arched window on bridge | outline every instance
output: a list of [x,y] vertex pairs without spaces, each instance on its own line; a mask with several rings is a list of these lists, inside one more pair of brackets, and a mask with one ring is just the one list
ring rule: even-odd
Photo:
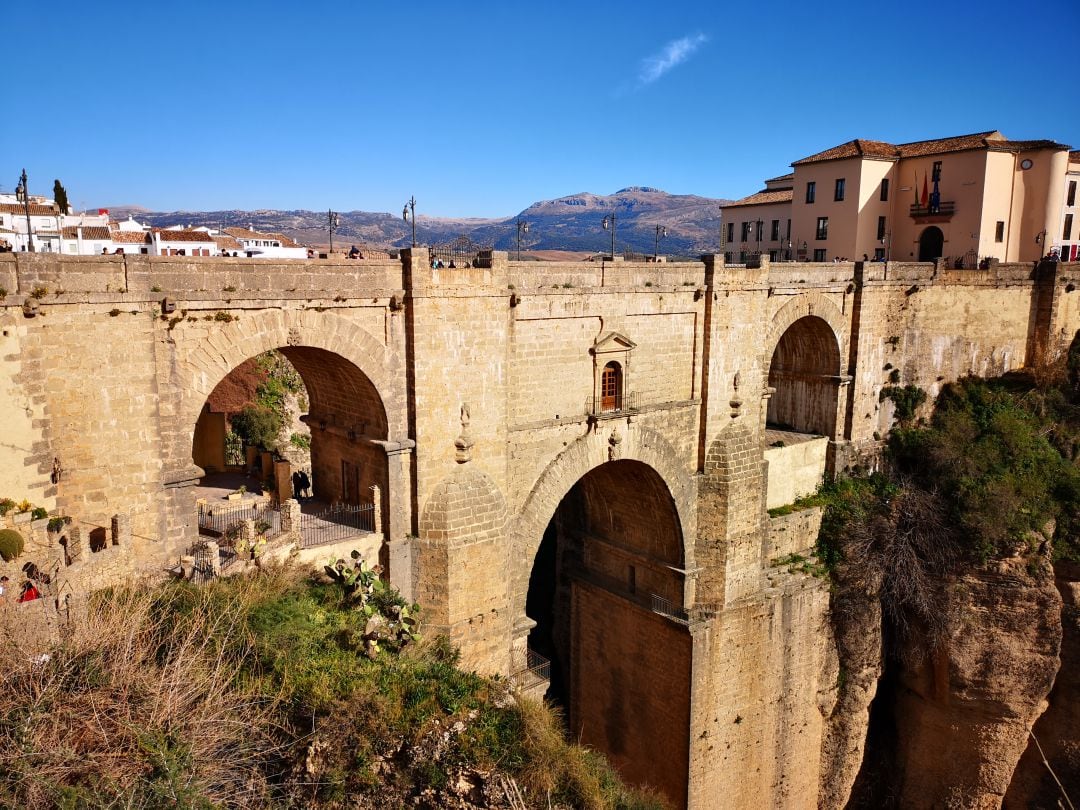
[[623,379],[622,368],[618,362],[611,361],[604,366],[601,379],[601,411],[606,412],[623,410]]

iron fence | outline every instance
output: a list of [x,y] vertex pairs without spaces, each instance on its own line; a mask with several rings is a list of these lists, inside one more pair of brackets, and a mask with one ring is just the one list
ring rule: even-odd
[[538,682],[550,681],[551,673],[551,663],[549,659],[541,655],[529,647],[526,653],[526,666],[514,674],[514,679],[519,687],[525,687]]
[[450,242],[429,248],[429,260],[433,266],[438,265],[446,268],[491,267],[493,246],[489,244],[479,244],[474,242],[466,236],[462,236]]
[[587,397],[585,405],[585,412],[587,416],[611,415],[621,413],[631,412],[638,409],[638,398],[635,392],[629,392],[606,397]]
[[317,513],[303,513],[300,520],[301,547],[309,548],[337,542],[362,533],[373,533],[375,528],[374,513],[374,504],[361,504],[357,505],[339,504]]
[[689,625],[689,614],[685,609],[677,605],[665,598],[655,594],[650,594],[650,605],[652,612],[656,613],[672,620],[680,624]]
[[[188,555],[194,559],[191,581],[201,584],[208,582],[215,577],[215,571],[213,563],[213,551],[203,542],[199,542],[188,548]],[[218,545],[217,552],[217,571],[222,574],[226,573],[229,568],[239,560],[240,556],[230,542],[226,541]]]
[[256,501],[248,503],[211,505],[198,504],[198,521],[200,534],[218,537],[227,538],[237,530],[242,521],[250,519],[255,522],[256,534],[270,537],[280,533],[280,514],[268,501]]

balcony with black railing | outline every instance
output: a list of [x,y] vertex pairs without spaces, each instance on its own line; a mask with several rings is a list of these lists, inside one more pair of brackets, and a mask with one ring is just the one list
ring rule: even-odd
[[918,223],[925,222],[939,222],[948,221],[955,213],[955,201],[943,201],[937,204],[929,203],[926,206],[918,203],[910,205],[909,212],[910,216]]
[[633,393],[619,393],[614,395],[595,397],[591,396],[586,399],[585,408],[586,416],[597,418],[614,417],[638,411],[637,395]]

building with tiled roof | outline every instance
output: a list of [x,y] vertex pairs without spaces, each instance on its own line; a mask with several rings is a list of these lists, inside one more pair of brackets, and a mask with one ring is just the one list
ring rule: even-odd
[[[55,203],[44,197],[31,195],[28,204],[18,200],[14,194],[0,194],[0,230],[10,231],[13,237],[8,240],[15,250],[26,250],[30,241],[37,252],[55,252],[69,254],[95,255],[105,252],[111,252],[112,244],[107,212],[87,213],[63,213]],[[31,237],[28,239],[28,223]]]
[[231,227],[223,229],[224,233],[236,239],[241,245],[241,253],[250,258],[294,258],[301,259],[307,257],[307,250],[285,235],[278,233],[263,233],[255,231],[251,228]]
[[857,138],[792,162],[793,173],[767,181],[765,190],[723,206],[726,259],[734,262],[765,251],[775,260],[821,261],[870,258],[916,261],[946,258],[955,265],[974,266],[987,257],[1005,261],[1032,261],[1051,251],[1072,259],[1079,238],[1067,213],[1068,186],[1080,173],[1080,166],[1068,146],[1049,139],[1011,140],[997,130],[897,144]]
[[155,255],[202,256],[210,256],[219,255],[219,251],[213,237],[205,230],[182,228],[159,229],[155,228],[150,231]]

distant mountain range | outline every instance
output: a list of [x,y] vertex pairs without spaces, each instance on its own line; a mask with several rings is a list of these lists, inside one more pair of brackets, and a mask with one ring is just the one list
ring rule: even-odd
[[[426,245],[442,244],[464,236],[479,244],[503,250],[516,250],[516,221],[519,216],[529,223],[529,232],[522,242],[523,250],[554,250],[592,252],[610,251],[610,232],[602,230],[602,218],[614,213],[617,224],[617,251],[653,252],[657,225],[667,228],[667,237],[661,240],[660,253],[692,256],[719,248],[719,205],[728,201],[691,195],[675,195],[650,187],[628,187],[608,196],[583,193],[537,202],[515,216],[497,219],[417,217],[417,240]],[[301,210],[244,210],[151,212],[135,205],[109,207],[113,218],[122,219],[132,215],[141,222],[158,227],[169,226],[250,227],[258,231],[282,233],[305,245],[327,245],[326,213]],[[340,226],[334,233],[335,247],[353,244],[386,247],[406,247],[411,241],[410,226],[396,214],[355,211],[340,213]]]

